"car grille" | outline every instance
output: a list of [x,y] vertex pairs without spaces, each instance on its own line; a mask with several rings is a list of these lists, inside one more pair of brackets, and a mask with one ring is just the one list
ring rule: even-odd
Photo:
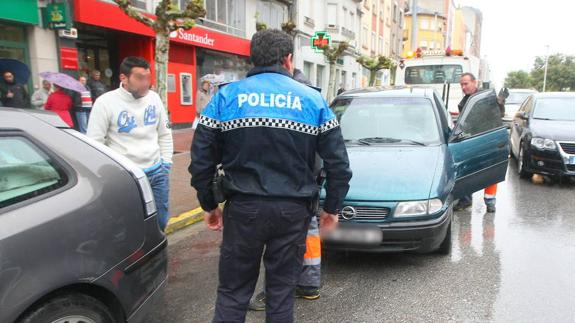
[[561,148],[562,148],[565,153],[575,155],[575,143],[560,143]]
[[[352,206],[356,211],[356,216],[351,220],[367,221],[371,221],[382,220],[386,219],[390,212],[390,208],[374,207],[368,207]],[[349,221],[344,219],[340,211],[339,218],[342,221]]]
[[567,165],[567,170],[571,172],[575,172],[575,165]]

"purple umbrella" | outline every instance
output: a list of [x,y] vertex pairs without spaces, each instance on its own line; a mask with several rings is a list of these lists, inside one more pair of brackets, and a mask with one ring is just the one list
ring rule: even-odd
[[66,74],[53,72],[43,72],[39,74],[42,78],[63,88],[78,92],[82,92],[87,91],[86,87],[81,83],[77,80],[70,76]]

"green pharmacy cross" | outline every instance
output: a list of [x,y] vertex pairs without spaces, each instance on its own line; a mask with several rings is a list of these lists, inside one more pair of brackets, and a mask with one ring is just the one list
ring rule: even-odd
[[331,37],[327,32],[323,31],[317,31],[311,39],[311,46],[315,51],[316,53],[320,53],[322,52],[324,47],[332,45],[331,44]]

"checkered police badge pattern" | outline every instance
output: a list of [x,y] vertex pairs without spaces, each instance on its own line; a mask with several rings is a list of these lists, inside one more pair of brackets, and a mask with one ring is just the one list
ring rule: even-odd
[[283,129],[291,130],[308,134],[314,135],[318,135],[319,128],[317,127],[298,122],[283,119],[269,118],[245,118],[237,119],[225,122],[222,122],[222,131],[229,131],[235,129],[241,128],[260,127],[265,127]]
[[217,129],[221,128],[221,125],[219,121],[205,116],[203,115],[200,116],[199,124],[201,124],[207,127]]
[[339,126],[339,122],[335,118],[327,122],[320,126],[320,133],[323,133],[328,131]]

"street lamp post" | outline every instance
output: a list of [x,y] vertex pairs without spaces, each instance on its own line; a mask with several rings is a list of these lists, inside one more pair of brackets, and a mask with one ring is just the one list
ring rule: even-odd
[[418,27],[417,22],[417,17],[418,13],[417,6],[417,0],[412,0],[412,9],[411,7],[412,15],[412,21],[411,40],[411,51],[415,52],[415,51],[417,47],[417,31]]
[[549,45],[546,45],[546,50],[547,48],[545,62],[544,72],[543,87],[542,91],[545,92],[546,90],[546,83],[548,67],[549,48]]

